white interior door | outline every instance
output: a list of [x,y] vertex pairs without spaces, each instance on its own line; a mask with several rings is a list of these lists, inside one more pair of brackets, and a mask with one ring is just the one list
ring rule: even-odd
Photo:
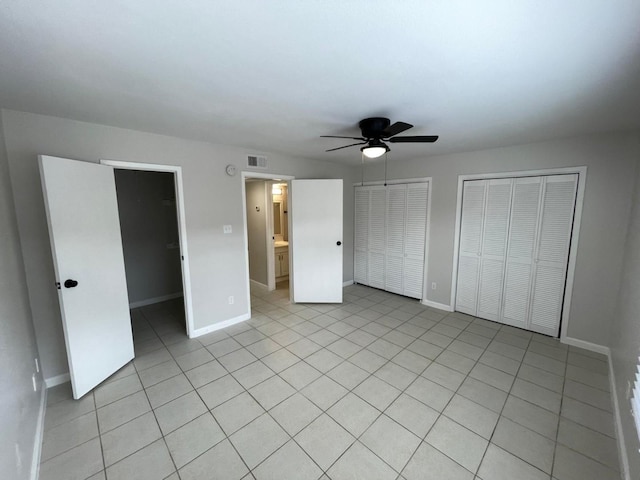
[[133,342],[113,167],[41,155],[39,161],[56,277],[71,379],[74,398],[80,398],[131,360],[134,356]]
[[292,285],[292,298],[295,303],[342,303],[343,251],[342,241],[343,225],[343,180],[292,180],[290,192],[291,230],[290,254],[293,272]]
[[486,181],[482,180],[464,181],[463,189],[462,218],[461,222],[456,299],[455,310],[472,315],[477,315],[477,300],[482,240],[482,233],[486,188]]

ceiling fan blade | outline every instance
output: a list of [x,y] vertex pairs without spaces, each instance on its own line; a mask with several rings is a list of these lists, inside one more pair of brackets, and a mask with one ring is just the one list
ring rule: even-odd
[[336,138],[349,139],[365,141],[366,139],[362,137],[356,137],[340,136],[336,136],[322,135],[324,136],[320,136],[320,138]]
[[395,122],[395,123],[386,128],[383,132],[382,137],[385,138],[391,137],[403,132],[413,127],[413,125],[403,122]]
[[364,142],[362,142],[344,146],[339,147],[327,150],[325,151],[328,152],[339,150],[341,149],[359,145],[363,145],[367,143],[366,141]]
[[395,137],[385,140],[391,143],[432,143],[438,140],[439,136],[405,136],[403,137]]

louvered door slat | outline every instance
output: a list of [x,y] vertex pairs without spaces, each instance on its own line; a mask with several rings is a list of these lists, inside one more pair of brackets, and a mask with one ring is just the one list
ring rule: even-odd
[[369,212],[370,190],[368,187],[357,187],[355,190],[355,220],[354,243],[355,248],[354,261],[354,281],[361,284],[368,285],[368,256],[367,252],[368,248]]
[[422,298],[423,294],[426,233],[428,209],[429,187],[428,183],[407,184],[406,238],[404,253],[405,253],[404,262],[403,295],[414,298]]
[[456,303],[456,310],[476,316],[477,310],[478,289],[482,236],[482,227],[484,219],[484,212],[486,185],[486,180],[475,180],[463,182],[463,192],[459,252],[459,262],[457,276]]
[[572,232],[577,184],[577,174],[546,177],[545,182],[542,209],[535,264],[535,268],[529,328],[534,331],[550,335],[557,336],[559,331],[569,250]]
[[387,229],[386,232],[386,256],[385,289],[391,292],[401,294],[403,293],[403,278],[404,248],[406,236],[405,227],[407,202],[406,195],[406,185],[389,185],[387,189],[386,220]]
[[533,257],[535,243],[542,182],[542,177],[514,178],[505,273],[503,294],[501,322],[524,329],[528,324]]
[[494,179],[487,182],[487,190],[482,241],[477,316],[495,321],[499,320],[501,312],[505,261],[511,200],[512,179]]
[[386,189],[382,186],[370,186],[369,234],[368,255],[368,278],[370,286],[383,289],[385,285],[385,254],[386,218]]

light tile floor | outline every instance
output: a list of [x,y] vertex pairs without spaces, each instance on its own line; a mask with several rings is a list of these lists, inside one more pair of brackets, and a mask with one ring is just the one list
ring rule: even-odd
[[288,302],[288,291],[252,292],[253,318],[248,321],[192,340],[186,339],[181,303],[173,301],[132,311],[136,359],[78,402],[71,399],[68,384],[49,390],[40,479],[176,479],[415,480],[421,479],[544,480],[603,480],[620,478],[605,357],[560,344],[557,340],[457,313],[447,314],[402,297],[361,286],[345,287],[343,305],[301,305]]

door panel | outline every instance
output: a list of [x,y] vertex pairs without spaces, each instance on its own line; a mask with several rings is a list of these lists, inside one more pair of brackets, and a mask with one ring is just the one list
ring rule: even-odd
[[342,303],[343,252],[342,239],[343,219],[343,180],[292,180],[290,194],[291,225],[292,225],[290,251],[292,257],[293,277],[292,281],[294,302],[321,303]]
[[[40,156],[39,160],[56,277],[56,281],[61,283],[59,297],[74,399],[81,397],[132,359],[134,352],[114,175],[113,167],[54,157]],[[67,279],[78,281],[77,287],[66,288],[64,284]]]

